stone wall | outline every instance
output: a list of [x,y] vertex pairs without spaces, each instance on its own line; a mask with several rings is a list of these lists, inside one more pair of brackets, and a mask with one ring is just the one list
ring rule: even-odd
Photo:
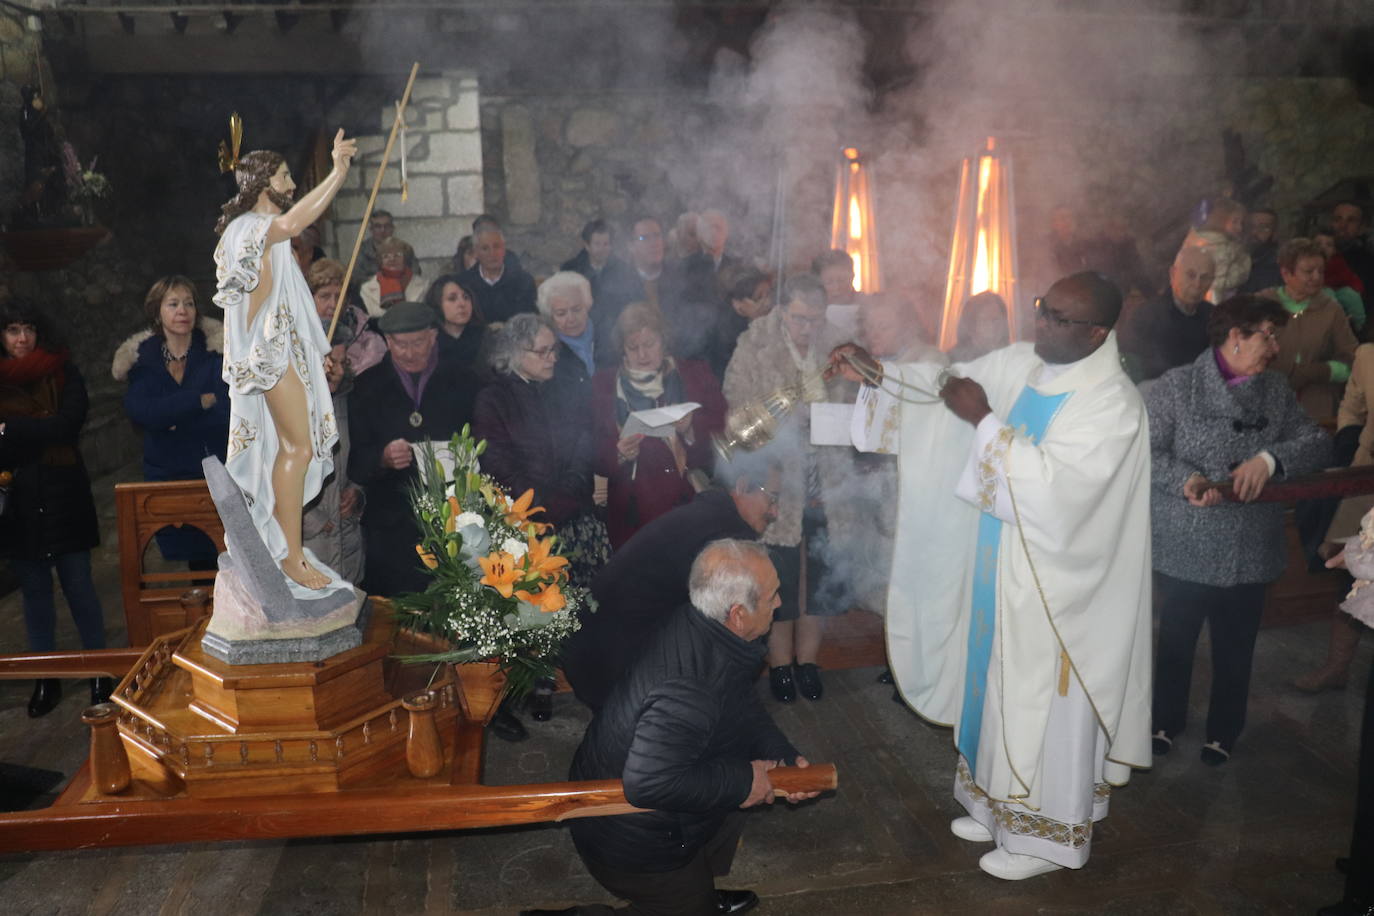
[[[445,72],[433,77],[417,78],[406,114],[408,200],[401,201],[398,139],[374,208],[392,212],[397,224],[397,235],[414,247],[425,277],[440,275],[455,252],[458,240],[469,233],[472,220],[484,210],[482,146],[480,132],[477,76],[469,72]],[[395,117],[395,105],[382,107],[373,128],[382,132],[360,135],[358,165],[349,174],[349,182],[336,198],[331,212],[335,255],[347,263]]]
[[[1013,107],[997,122],[1015,162],[1022,270],[1026,296],[1037,295],[1052,278],[1044,258],[1049,211],[1061,202],[1078,209],[1082,231],[1095,234],[1110,215],[1125,215],[1160,283],[1186,229],[1186,218],[1201,197],[1217,193],[1225,184],[1221,131],[1228,127],[1241,132],[1249,160],[1276,179],[1266,203],[1279,212],[1283,233],[1296,233],[1302,205],[1345,176],[1374,172],[1367,153],[1374,141],[1374,110],[1360,102],[1351,83],[1339,78],[1275,79],[1160,85],[1091,112],[1056,106],[1053,99]],[[780,161],[751,162],[746,154],[718,163],[696,158],[717,134],[737,143],[731,115],[712,106],[703,93],[616,93],[596,95],[484,95],[481,103],[486,207],[506,222],[508,241],[536,274],[546,275],[579,249],[578,232],[588,219],[603,215],[627,230],[634,213],[649,212],[668,220],[687,209],[722,205],[732,216],[738,247],[758,257],[768,253],[773,186],[763,177],[774,173]],[[891,124],[871,123],[855,132],[874,166],[878,191],[877,211],[886,282],[915,289],[919,298],[940,298],[959,157],[978,150],[982,137],[972,132],[960,143],[938,124],[919,130],[891,129],[906,116],[899,108],[887,111]],[[833,158],[844,132],[813,112],[806,124],[814,146],[788,150],[790,263],[798,267],[827,242]],[[959,106],[944,115],[959,121]]]

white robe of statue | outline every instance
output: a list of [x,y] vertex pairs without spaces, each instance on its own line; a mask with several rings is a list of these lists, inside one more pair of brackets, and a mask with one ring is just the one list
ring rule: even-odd
[[[893,378],[935,393],[942,367],[930,363],[884,364],[885,386],[861,390],[852,426],[856,448],[899,454],[899,516],[886,619],[890,665],[901,695],[923,718],[958,729],[964,697],[977,532],[982,511],[1002,519],[996,566],[996,622],[982,715],[976,774],[960,756],[955,795],[1009,852],[1033,855],[1075,868],[1086,862],[1092,822],[1105,815],[1108,784],[1124,785],[1131,767],[1150,767],[1151,589],[1148,428],[1143,402],[1121,369],[1114,332],[1095,353],[1066,367],[1044,365],[1030,343],[1018,343],[951,370],[984,386],[993,413],[975,429],[932,398],[895,386]],[[1026,385],[1042,396],[1068,394],[1037,444],[1003,423]],[[905,404],[893,395],[925,402]]]
[[[330,351],[307,284],[291,251],[289,241],[282,241],[263,252],[273,216],[249,212],[238,216],[226,227],[215,253],[218,290],[213,300],[224,312],[225,345],[222,375],[230,390],[231,413],[226,469],[243,492],[255,524],[273,558],[279,562],[286,557],[286,540],[273,514],[275,500],[271,477],[280,442],[264,395],[288,371],[296,371],[307,393],[312,452],[304,482],[304,504],[314,499],[333,468],[332,450],[339,436],[322,358]],[[293,593],[302,598],[318,598],[342,583],[338,576],[307,550],[307,560],[332,580],[325,590],[313,590],[287,579]],[[264,254],[269,258],[271,286],[250,327],[247,322],[250,296],[259,286]]]

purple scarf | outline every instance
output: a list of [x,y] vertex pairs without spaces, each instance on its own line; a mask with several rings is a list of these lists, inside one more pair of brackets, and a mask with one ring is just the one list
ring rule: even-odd
[[1228,387],[1234,387],[1243,384],[1255,376],[1252,375],[1240,375],[1231,370],[1222,356],[1219,348],[1214,348],[1214,357],[1219,371],[1223,379]]
[[418,412],[428,383],[437,367],[438,359],[438,348],[437,344],[433,347],[425,368],[419,375],[418,381],[412,378],[412,374],[403,370],[392,360],[393,368],[408,396],[412,399],[414,411]]

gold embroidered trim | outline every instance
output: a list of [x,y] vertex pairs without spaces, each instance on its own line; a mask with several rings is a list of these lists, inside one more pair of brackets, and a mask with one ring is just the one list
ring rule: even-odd
[[[963,757],[958,760],[956,771],[961,787],[978,803],[989,806],[995,820],[1006,832],[1019,836],[1031,836],[1073,849],[1081,849],[1091,841],[1093,823],[1089,821],[1081,824],[1064,823],[1030,811],[1019,805],[1014,808],[1007,804],[992,800],[973,780]],[[1110,786],[1097,783],[1094,787],[1094,799],[1104,798],[1110,794]]]
[[1104,782],[1095,784],[1094,789],[1094,797],[1095,801],[1100,800],[1108,800],[1112,791],[1112,785]]
[[977,467],[978,479],[978,497],[980,510],[991,513],[994,507],[1000,470],[1014,435],[1014,431],[1008,426],[1003,425],[984,449],[984,454]]

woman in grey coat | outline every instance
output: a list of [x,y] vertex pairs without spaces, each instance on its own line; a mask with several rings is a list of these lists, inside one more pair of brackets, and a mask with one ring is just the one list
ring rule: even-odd
[[[1203,762],[1214,766],[1226,762],[1243,727],[1253,653],[1267,585],[1281,576],[1285,563],[1282,504],[1253,502],[1273,475],[1296,476],[1326,467],[1332,443],[1300,406],[1283,376],[1264,370],[1278,353],[1276,332],[1290,317],[1278,303],[1242,294],[1215,306],[1207,324],[1211,346],[1192,363],[1166,372],[1145,395],[1151,434],[1153,557],[1160,620],[1153,704],[1154,753],[1166,754],[1185,725],[1192,664],[1201,625],[1209,622],[1213,673]],[[1230,477],[1238,502],[1226,502],[1209,483]]]

